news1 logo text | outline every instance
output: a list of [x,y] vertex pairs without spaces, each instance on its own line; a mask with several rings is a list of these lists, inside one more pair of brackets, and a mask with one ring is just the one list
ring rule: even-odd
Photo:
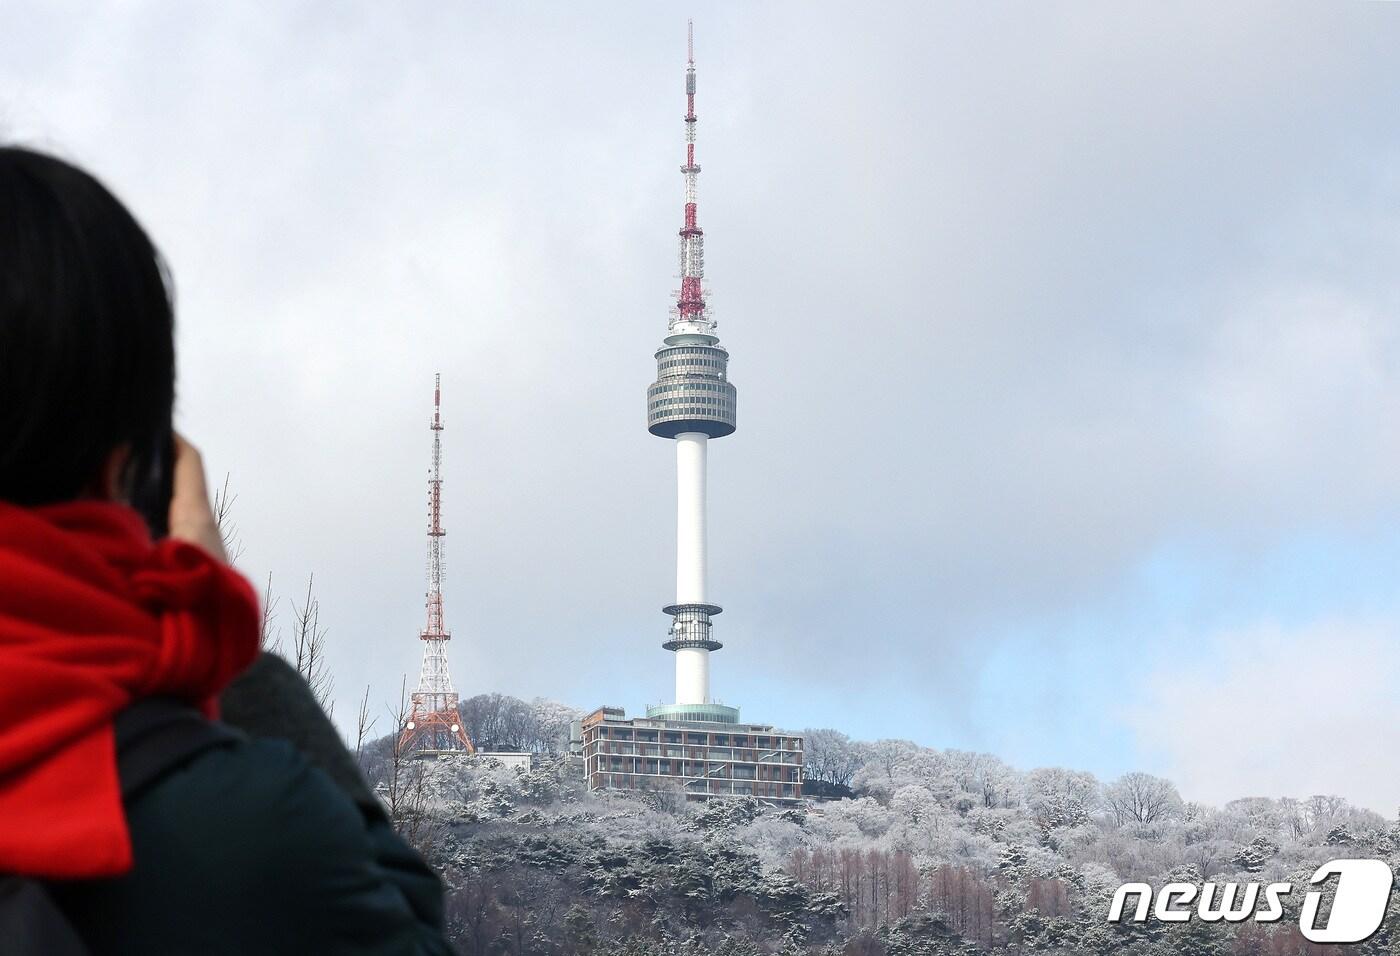
[[[1285,914],[1285,902],[1295,891],[1292,883],[1179,883],[1167,883],[1156,893],[1148,883],[1124,883],[1114,894],[1107,920],[1122,923],[1128,897],[1137,896],[1134,910],[1126,918],[1131,922],[1145,922],[1150,914],[1162,922],[1186,922],[1196,917],[1204,922],[1278,922]],[[1322,887],[1335,877],[1337,881],[1330,911],[1324,918],[1318,915],[1325,894],[1320,888],[1307,891],[1299,916],[1299,930],[1310,942],[1344,944],[1363,942],[1375,933],[1383,921],[1395,877],[1386,862],[1373,859],[1339,859],[1322,864],[1313,874],[1308,885]]]

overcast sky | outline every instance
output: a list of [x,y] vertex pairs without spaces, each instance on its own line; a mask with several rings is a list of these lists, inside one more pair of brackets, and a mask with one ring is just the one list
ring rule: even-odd
[[701,219],[715,313],[739,391],[739,431],[711,447],[711,595],[723,606],[712,689],[751,720],[994,752],[1016,765],[1166,773],[1195,800],[1334,792],[1393,816],[1400,786],[1400,7],[1392,5],[886,5],[873,13],[853,4],[257,4],[25,2],[0,4],[0,133],[86,164],[135,209],[169,259],[179,291],[180,426],[236,492],[243,570],[281,593],[281,622],[314,571],[344,723],[365,689],[380,706],[419,670],[432,373],[443,373],[450,661],[461,695],[492,691],[638,709],[673,695],[673,660],[662,648],[674,585],[674,450],[644,429],[644,398],[674,287],[680,218],[685,17],[696,18]]

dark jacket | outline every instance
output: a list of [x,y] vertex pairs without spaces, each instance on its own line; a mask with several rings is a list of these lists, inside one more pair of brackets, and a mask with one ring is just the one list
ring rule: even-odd
[[[54,897],[95,953],[170,954],[445,954],[451,952],[442,935],[442,888],[436,876],[396,834],[356,774],[350,786],[356,800],[288,740],[261,736],[208,750],[167,773],[127,804],[135,867],[121,878],[50,885]],[[300,688],[288,692],[286,664],[273,659],[256,667],[224,703],[231,723],[239,713],[291,693],[291,710],[304,706]],[[307,749],[342,776],[349,761],[323,715]],[[299,735],[283,714],[285,737]],[[275,704],[261,709],[275,714]]]

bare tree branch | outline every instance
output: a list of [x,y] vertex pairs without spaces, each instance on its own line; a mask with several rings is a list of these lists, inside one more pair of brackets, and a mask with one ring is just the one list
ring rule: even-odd
[[293,663],[311,688],[317,700],[329,715],[333,706],[330,696],[333,686],[333,678],[325,658],[325,648],[326,630],[319,625],[319,603],[313,594],[314,574],[308,577],[308,585],[304,601],[300,606],[293,602],[293,624],[292,639]]
[[273,595],[272,588],[272,574],[269,572],[263,597],[260,627],[260,645],[267,651],[280,654],[282,650],[282,637],[280,627],[275,633],[275,637],[269,642],[272,624],[275,619],[275,611],[279,598]]
[[367,685],[358,711],[355,750],[357,761],[361,758],[364,744],[367,738],[371,734],[378,718],[370,718],[368,699],[369,693],[369,686]]
[[391,822],[402,837],[424,857],[431,859],[444,834],[444,827],[432,812],[427,761],[414,758],[406,748],[403,732],[411,714],[405,676],[402,680],[398,704],[389,708],[394,728],[391,734],[388,774],[382,789]]
[[245,551],[236,523],[232,520],[232,508],[237,499],[237,493],[230,493],[229,486],[230,474],[226,473],[222,487],[216,490],[213,497],[212,507],[229,565],[235,565]]

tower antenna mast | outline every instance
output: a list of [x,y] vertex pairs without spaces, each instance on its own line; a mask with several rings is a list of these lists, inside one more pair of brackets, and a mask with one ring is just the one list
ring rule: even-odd
[[429,508],[427,560],[426,625],[419,635],[424,644],[419,683],[411,696],[410,714],[400,734],[400,751],[473,753],[475,748],[461,724],[457,694],[452,685],[445,647],[451,636],[444,622],[442,586],[444,574],[444,541],[446,532],[442,525],[441,435],[444,427],[441,418],[441,377],[439,373],[435,378],[433,417],[429,425],[433,433],[432,459],[429,475]]

